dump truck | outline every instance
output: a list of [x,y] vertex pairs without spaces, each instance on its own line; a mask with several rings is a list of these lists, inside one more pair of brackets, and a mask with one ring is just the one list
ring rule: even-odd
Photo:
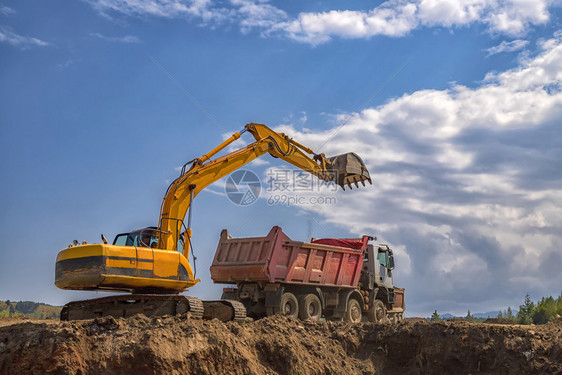
[[402,320],[405,308],[404,289],[395,287],[393,283],[394,257],[392,249],[387,244],[372,244],[376,238],[366,235],[361,238],[347,239],[313,239],[309,242],[292,241],[279,226],[274,226],[266,237],[233,238],[223,229],[210,271],[213,283],[237,285],[234,287],[224,287],[222,298],[243,303],[250,317],[257,318],[280,313],[304,320],[342,320],[356,323],[361,321],[380,322],[398,322]]
[[[189,312],[194,316],[210,319],[215,318],[223,320],[243,320],[247,317],[244,305],[234,300],[204,301],[180,294],[198,283],[189,260],[192,245],[191,214],[194,200],[201,191],[211,184],[259,157],[269,154],[311,174],[324,181],[351,188],[371,181],[368,170],[359,156],[352,152],[327,158],[323,153],[318,154],[284,134],[273,131],[264,124],[250,123],[207,153],[184,164],[179,176],[170,184],[163,198],[157,227],[153,226],[118,234],[111,245],[102,234],[103,243],[89,244],[75,240],[69,246],[58,253],[55,268],[55,285],[61,289],[120,292],[131,293],[93,299],[69,302],[61,311],[61,320],[73,320],[94,318],[103,316],[126,317],[136,314],[157,315],[175,315]],[[215,156],[241,137],[246,131],[256,138],[254,142],[219,157]]]

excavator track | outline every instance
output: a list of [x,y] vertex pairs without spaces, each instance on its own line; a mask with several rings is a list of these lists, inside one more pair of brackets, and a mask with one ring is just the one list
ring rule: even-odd
[[208,320],[213,319],[218,319],[222,321],[244,321],[247,319],[246,308],[241,302],[233,300],[221,299],[223,300],[209,301],[203,301],[204,309],[204,313],[203,318]]
[[208,320],[216,318],[222,321],[246,321],[246,310],[243,304],[237,301],[230,300],[202,301],[195,297],[172,294],[131,294],[71,302],[65,305],[61,312],[60,319],[64,321],[96,318],[105,316],[122,317],[128,317],[138,314],[143,314],[148,316],[179,315],[189,312],[194,317]]
[[234,319],[232,320],[239,321],[243,321],[247,319],[247,311],[243,303],[242,303],[238,301],[228,300],[224,300],[226,301],[231,304],[231,305],[234,310]]
[[65,305],[61,312],[60,319],[65,321],[72,320],[91,319],[104,316],[123,317],[129,317],[138,314],[143,314],[148,316],[179,315],[189,312],[194,318],[203,318],[204,312],[204,306],[202,301],[195,297],[172,294],[133,294],[129,295],[123,295],[71,302]]

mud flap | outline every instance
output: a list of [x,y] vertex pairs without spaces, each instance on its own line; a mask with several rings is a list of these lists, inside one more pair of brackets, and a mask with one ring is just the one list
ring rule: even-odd
[[350,291],[346,293],[339,293],[339,299],[337,307],[335,308],[333,313],[332,318],[339,319],[343,319],[344,316],[347,308],[347,302],[350,296],[353,292],[354,291]]
[[277,284],[268,284],[264,290],[265,292],[265,307],[267,316],[271,316],[276,314],[280,312],[280,306],[281,298],[284,292],[284,287]]
[[343,154],[327,158],[331,164],[330,169],[335,175],[335,183],[342,187],[345,191],[346,184],[351,190],[353,183],[357,187],[359,187],[358,182],[365,186],[365,180],[372,184],[372,181],[369,173],[362,159],[354,152],[349,153]]

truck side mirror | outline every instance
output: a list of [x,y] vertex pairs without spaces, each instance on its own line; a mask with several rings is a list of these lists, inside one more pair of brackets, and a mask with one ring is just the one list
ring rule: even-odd
[[395,265],[394,258],[392,255],[389,258],[389,267],[390,269],[394,269]]

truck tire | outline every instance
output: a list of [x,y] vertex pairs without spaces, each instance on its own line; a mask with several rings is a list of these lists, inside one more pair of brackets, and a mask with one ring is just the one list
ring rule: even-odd
[[289,292],[285,292],[281,297],[280,306],[280,310],[281,314],[295,318],[298,318],[299,312],[298,301],[294,294]]
[[383,302],[376,298],[373,304],[369,309],[367,313],[367,317],[370,322],[382,323],[382,322],[386,321],[386,309]]
[[322,314],[322,307],[320,299],[314,294],[307,294],[299,297],[299,311],[298,315],[301,320],[308,320],[317,321],[321,318]]
[[350,298],[348,301],[347,306],[346,313],[345,311],[344,321],[353,323],[357,323],[361,322],[362,318],[361,306],[358,300],[354,298]]

